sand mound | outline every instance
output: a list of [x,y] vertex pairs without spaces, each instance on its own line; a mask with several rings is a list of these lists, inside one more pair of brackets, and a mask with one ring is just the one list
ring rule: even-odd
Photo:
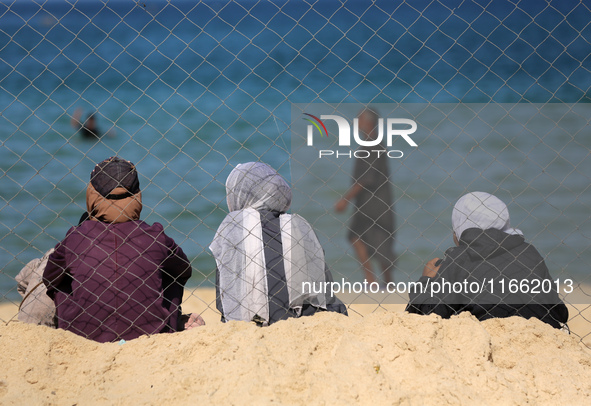
[[268,328],[259,328],[247,323],[214,324],[181,333],[144,337],[122,344],[97,344],[65,331],[13,322],[0,328],[0,403],[4,405],[16,404],[75,404],[136,405],[160,403],[191,404],[541,404],[549,403],[588,404],[591,400],[591,355],[575,338],[535,320],[516,318],[493,320],[481,323],[467,313],[445,321],[436,316],[429,317],[390,312],[370,315],[363,318],[349,318],[335,314],[321,314],[311,317],[280,322]]

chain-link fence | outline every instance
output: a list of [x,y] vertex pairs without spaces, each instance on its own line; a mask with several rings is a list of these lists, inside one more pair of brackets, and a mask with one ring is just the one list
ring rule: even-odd
[[[142,191],[142,219],[151,224],[158,221],[184,251],[193,266],[193,275],[187,283],[184,308],[219,320],[215,299],[216,261],[208,248],[227,213],[225,179],[240,162],[266,161],[291,183],[293,195],[292,212],[300,213],[314,228],[334,280],[353,282],[367,280],[349,230],[355,208],[338,201],[350,191],[356,162],[364,157],[352,156],[358,143],[353,120],[364,107],[372,107],[383,121],[385,142],[389,117],[417,125],[406,140],[395,123],[387,161],[393,224],[394,265],[387,269],[396,283],[419,280],[425,263],[453,245],[451,215],[454,202],[465,193],[480,190],[495,194],[508,205],[512,223],[540,251],[570,311],[570,329],[584,340],[591,331],[587,269],[591,263],[589,225],[591,198],[589,187],[588,94],[590,84],[591,8],[583,2],[567,1],[316,1],[90,1],[48,2],[0,1],[0,84],[1,192],[0,297],[13,306],[2,319],[10,319],[21,300],[15,278],[25,265],[56,245],[86,210],[86,190],[93,165],[114,154],[136,163]],[[350,314],[371,312],[407,302],[407,294],[373,295],[363,292],[347,298]],[[341,129],[330,115],[344,117],[350,125],[351,145],[340,145]],[[377,279],[385,283],[384,267],[377,260],[372,269]],[[573,293],[565,292],[565,280],[572,280]],[[314,146],[307,143],[310,130]]]

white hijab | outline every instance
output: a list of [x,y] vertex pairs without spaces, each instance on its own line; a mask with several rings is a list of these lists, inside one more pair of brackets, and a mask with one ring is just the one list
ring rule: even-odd
[[454,207],[452,215],[452,226],[458,240],[466,229],[475,228],[484,230],[492,228],[514,235],[522,235],[521,231],[510,226],[509,212],[506,205],[499,199],[493,195],[483,192],[472,192],[461,197],[457,202]]
[[324,294],[304,293],[302,283],[307,282],[325,284],[325,269],[324,252],[310,224],[300,216],[285,214],[291,203],[291,189],[287,183],[276,171],[266,164],[254,162],[238,165],[229,175],[226,182],[227,203],[230,212],[219,226],[210,248],[215,258],[219,273],[219,288],[225,320],[237,320],[252,321],[255,315],[262,319],[266,325],[269,320],[268,288],[262,229],[259,210],[270,210],[280,212],[280,223],[284,265],[289,297],[290,307],[299,313],[304,302],[326,309],[326,298]]

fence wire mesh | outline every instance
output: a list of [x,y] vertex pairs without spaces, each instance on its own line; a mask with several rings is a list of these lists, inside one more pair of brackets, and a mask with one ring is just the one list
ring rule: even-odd
[[[307,113],[317,116],[341,113],[351,121],[363,107],[372,107],[383,117],[406,117],[417,122],[417,147],[394,143],[403,155],[388,162],[395,221],[395,281],[417,281],[426,262],[452,246],[451,210],[458,197],[473,190],[490,191],[508,204],[512,222],[539,249],[554,279],[573,281],[574,293],[560,292],[570,308],[569,326],[585,343],[591,336],[588,272],[591,261],[589,226],[591,202],[588,128],[591,76],[591,9],[585,2],[567,1],[293,1],[74,1],[19,2],[0,1],[0,159],[1,299],[7,304],[21,303],[16,277],[24,266],[56,245],[86,210],[86,189],[94,164],[116,154],[137,164],[143,201],[142,219],[151,224],[158,221],[188,256],[194,271],[186,286],[184,309],[217,317],[215,298],[216,263],[208,247],[227,212],[225,180],[238,163],[253,161],[267,162],[292,184],[293,212],[299,213],[313,225],[335,280],[362,281],[365,275],[347,236],[352,209],[338,214],[333,207],[351,186],[355,158],[322,157],[306,149]],[[407,295],[373,296],[362,293],[353,298],[371,311],[387,309],[391,303],[405,303]],[[316,144],[337,152],[335,125]],[[364,313],[350,303],[348,313]]]

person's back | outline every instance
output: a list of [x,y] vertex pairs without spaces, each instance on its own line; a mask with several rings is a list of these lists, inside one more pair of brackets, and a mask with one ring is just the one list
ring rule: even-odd
[[210,248],[216,260],[217,309],[222,313],[222,321],[233,320],[254,321],[261,325],[268,325],[287,318],[304,316],[328,310],[347,314],[345,306],[337,299],[328,295],[304,292],[303,281],[319,284],[332,281],[332,277],[325,264],[323,251],[313,230],[307,221],[300,216],[285,213],[291,202],[291,190],[283,178],[267,165],[260,163],[245,163],[237,166],[228,177],[226,184],[228,208],[230,212],[219,226]]
[[[507,208],[498,198],[483,192],[474,192],[463,197],[456,203],[452,217],[456,246],[447,250],[443,261],[436,258],[427,265],[420,280],[424,291],[411,293],[407,312],[423,314],[435,313],[445,318],[467,310],[481,320],[498,317],[520,316],[527,318],[535,317],[557,328],[568,320],[568,310],[558,296],[556,288],[543,258],[531,244],[526,243],[521,231],[511,228]],[[540,289],[534,289],[537,283]],[[528,288],[522,288],[526,283]]]
[[44,272],[44,280],[48,289],[48,294],[56,304],[58,327],[100,342],[132,339],[144,334],[178,331],[180,321],[180,308],[184,285],[191,274],[191,266],[183,251],[171,238],[167,237],[159,223],[150,225],[138,219],[141,209],[141,194],[134,165],[117,158],[112,158],[97,165],[91,177],[87,192],[87,204],[89,219],[70,229],[63,241],[59,243],[50,257]]
[[[64,269],[57,264],[67,264],[67,273],[56,287],[55,292],[50,290],[56,304],[59,328],[69,330],[93,340],[104,342],[136,338],[144,334],[177,331],[182,286],[190,274],[190,268],[184,254],[180,255],[175,243],[163,233],[162,227],[158,222],[151,226],[140,220],[111,224],[88,220],[71,230],[57,249],[63,257],[54,256],[50,259],[51,265],[45,271],[46,279],[56,281]],[[165,270],[180,270],[180,280],[175,281],[173,274],[168,274]]]

